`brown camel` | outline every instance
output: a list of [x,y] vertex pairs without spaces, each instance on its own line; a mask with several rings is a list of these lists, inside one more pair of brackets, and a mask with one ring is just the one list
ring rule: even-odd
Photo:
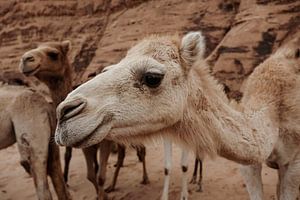
[[[23,73],[28,76],[35,76],[49,87],[51,95],[55,105],[58,105],[67,95],[72,89],[72,80],[73,70],[70,65],[68,59],[68,54],[71,45],[69,41],[65,41],[61,42],[50,42],[42,44],[35,49],[29,51],[24,54],[21,59],[20,68]],[[105,197],[104,187],[107,163],[110,152],[110,148],[113,144],[112,141],[105,140],[105,141],[87,148],[83,149],[83,152],[86,160],[87,168],[87,177],[93,184],[97,191],[99,199],[104,199]],[[114,190],[120,168],[122,165],[125,154],[125,147],[119,145],[119,153],[117,165],[113,180],[111,186],[106,190],[109,191]],[[146,171],[145,156],[146,152],[145,147],[137,148],[139,158],[143,163],[143,183],[145,184],[149,183]],[[71,156],[71,148],[66,150],[65,160],[66,158],[65,177],[67,181],[68,167]],[[97,153],[98,147],[100,150],[100,170],[98,170]]]
[[23,86],[17,86],[7,85],[0,83],[0,95],[1,105],[0,116],[1,120],[0,133],[0,149],[5,148],[17,142],[21,160],[19,161],[24,168],[33,178],[36,190],[36,193],[39,200],[50,200],[52,199],[47,178],[47,174],[50,176],[56,192],[58,199],[65,200],[72,199],[66,188],[63,178],[59,156],[59,150],[56,144],[49,142],[54,136],[55,126],[55,115],[53,106],[46,101],[44,97],[30,89]]
[[[243,173],[251,200],[262,200],[261,164],[265,162],[278,166],[279,170],[278,199],[283,200],[295,200],[299,192],[300,178],[300,84],[300,38],[296,38],[278,50],[255,69],[248,79],[245,87],[244,96],[236,108],[232,107],[222,88],[212,76],[203,58],[205,47],[204,38],[200,32],[193,32],[184,36],[181,40],[177,37],[152,36],[142,41],[128,51],[126,57],[103,73],[72,91],[64,101],[58,106],[57,111],[58,124],[55,139],[58,144],[67,146],[86,147],[101,141],[105,138],[121,142],[140,142],[162,136],[167,137],[197,152],[203,152],[212,156],[218,155],[243,165]],[[90,126],[85,126],[88,121]]]

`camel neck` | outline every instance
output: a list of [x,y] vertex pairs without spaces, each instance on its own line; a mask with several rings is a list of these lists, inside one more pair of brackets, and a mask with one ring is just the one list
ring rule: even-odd
[[63,76],[43,76],[41,79],[48,87],[50,91],[51,95],[53,101],[55,106],[59,106],[57,105],[64,100],[68,94],[68,93],[72,91],[72,73],[70,70],[70,68],[67,68]]
[[275,142],[272,138],[270,140],[269,134],[274,134],[270,121],[266,119],[268,114],[266,110],[244,112],[238,111],[232,108],[229,104],[229,102],[222,89],[208,72],[207,69],[191,69],[189,76],[190,86],[188,100],[188,109],[185,114],[183,126],[185,131],[188,130],[186,140],[193,140],[196,151],[206,152],[212,155],[216,154],[233,161],[243,164],[248,164],[259,163],[263,161],[268,157],[272,150]]

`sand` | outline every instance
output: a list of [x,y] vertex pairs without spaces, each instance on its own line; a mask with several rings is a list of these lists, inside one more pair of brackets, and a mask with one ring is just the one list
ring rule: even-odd
[[[148,171],[150,180],[150,185],[141,185],[142,175],[142,165],[138,161],[135,151],[132,149],[128,149],[123,168],[121,170],[117,185],[116,191],[109,194],[110,198],[116,200],[159,200],[162,191],[164,175],[163,174],[163,149],[161,144],[155,145],[148,145],[146,158]],[[226,199],[235,200],[243,200],[249,199],[246,189],[239,171],[239,165],[221,158],[211,159],[207,158],[204,162],[204,170],[203,193],[196,192],[196,185],[189,184],[189,200],[199,199],[204,200],[222,200]],[[0,151],[0,200],[31,200],[36,199],[35,192],[32,180],[19,164],[19,156],[16,145]],[[96,193],[92,184],[86,178],[86,169],[84,159],[81,150],[75,148],[70,166],[69,183],[69,188],[74,200],[85,200],[96,199]],[[169,200],[175,200],[180,198],[181,180],[181,174],[180,159],[181,153],[180,148],[174,146],[173,153],[173,167],[171,175],[171,180],[169,196]],[[276,171],[264,166],[262,175],[263,177],[265,200],[271,200],[275,199],[277,176]],[[109,160],[106,185],[111,181],[115,163],[117,158],[116,155],[112,155]],[[192,177],[194,158],[190,154],[189,176]],[[57,198],[51,184],[51,191],[55,200]],[[61,154],[65,150],[61,148]]]

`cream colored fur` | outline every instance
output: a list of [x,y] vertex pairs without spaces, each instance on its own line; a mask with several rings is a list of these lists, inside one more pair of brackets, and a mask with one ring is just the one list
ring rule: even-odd
[[[203,38],[200,32],[193,32],[184,36],[181,41],[176,37],[153,36],[142,41],[128,51],[127,55],[117,64],[112,66],[105,72],[84,84],[69,94],[66,99],[57,107],[57,115],[59,122],[56,132],[56,142],[61,145],[84,147],[92,145],[101,141],[105,138],[123,142],[132,141],[141,142],[157,136],[169,137],[197,152],[205,152],[212,156],[219,155],[228,159],[244,165],[254,165],[245,174],[251,199],[261,199],[262,190],[260,186],[260,168],[256,166],[266,161],[274,162],[280,167],[281,177],[278,194],[280,200],[294,200],[297,194],[300,180],[299,175],[300,120],[299,69],[299,39],[292,41],[256,68],[247,81],[245,88],[245,95],[237,109],[233,108],[223,92],[222,88],[210,74],[207,66],[201,57],[204,50]],[[153,88],[148,85],[146,79],[149,75],[162,77],[161,83]],[[257,191],[258,195],[253,195]]]
[[1,121],[0,130],[0,149],[5,148],[17,142],[20,155],[20,162],[27,172],[32,175],[34,182],[38,199],[44,200],[48,200],[52,199],[47,178],[47,172],[51,178],[59,199],[66,200],[71,198],[64,183],[60,164],[58,148],[53,142],[49,144],[50,138],[54,136],[55,119],[53,113],[53,105],[50,105],[40,94],[22,86],[12,86],[1,84],[0,89],[0,98],[1,102],[0,107],[0,117]]

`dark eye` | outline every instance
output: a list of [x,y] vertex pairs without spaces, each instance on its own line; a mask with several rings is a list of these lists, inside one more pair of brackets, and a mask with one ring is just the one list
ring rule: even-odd
[[160,85],[162,80],[164,76],[164,74],[154,73],[145,73],[143,77],[143,84],[144,84],[151,88],[156,88]]
[[58,55],[60,55],[56,52],[48,52],[47,55],[50,59],[55,61],[58,60]]

